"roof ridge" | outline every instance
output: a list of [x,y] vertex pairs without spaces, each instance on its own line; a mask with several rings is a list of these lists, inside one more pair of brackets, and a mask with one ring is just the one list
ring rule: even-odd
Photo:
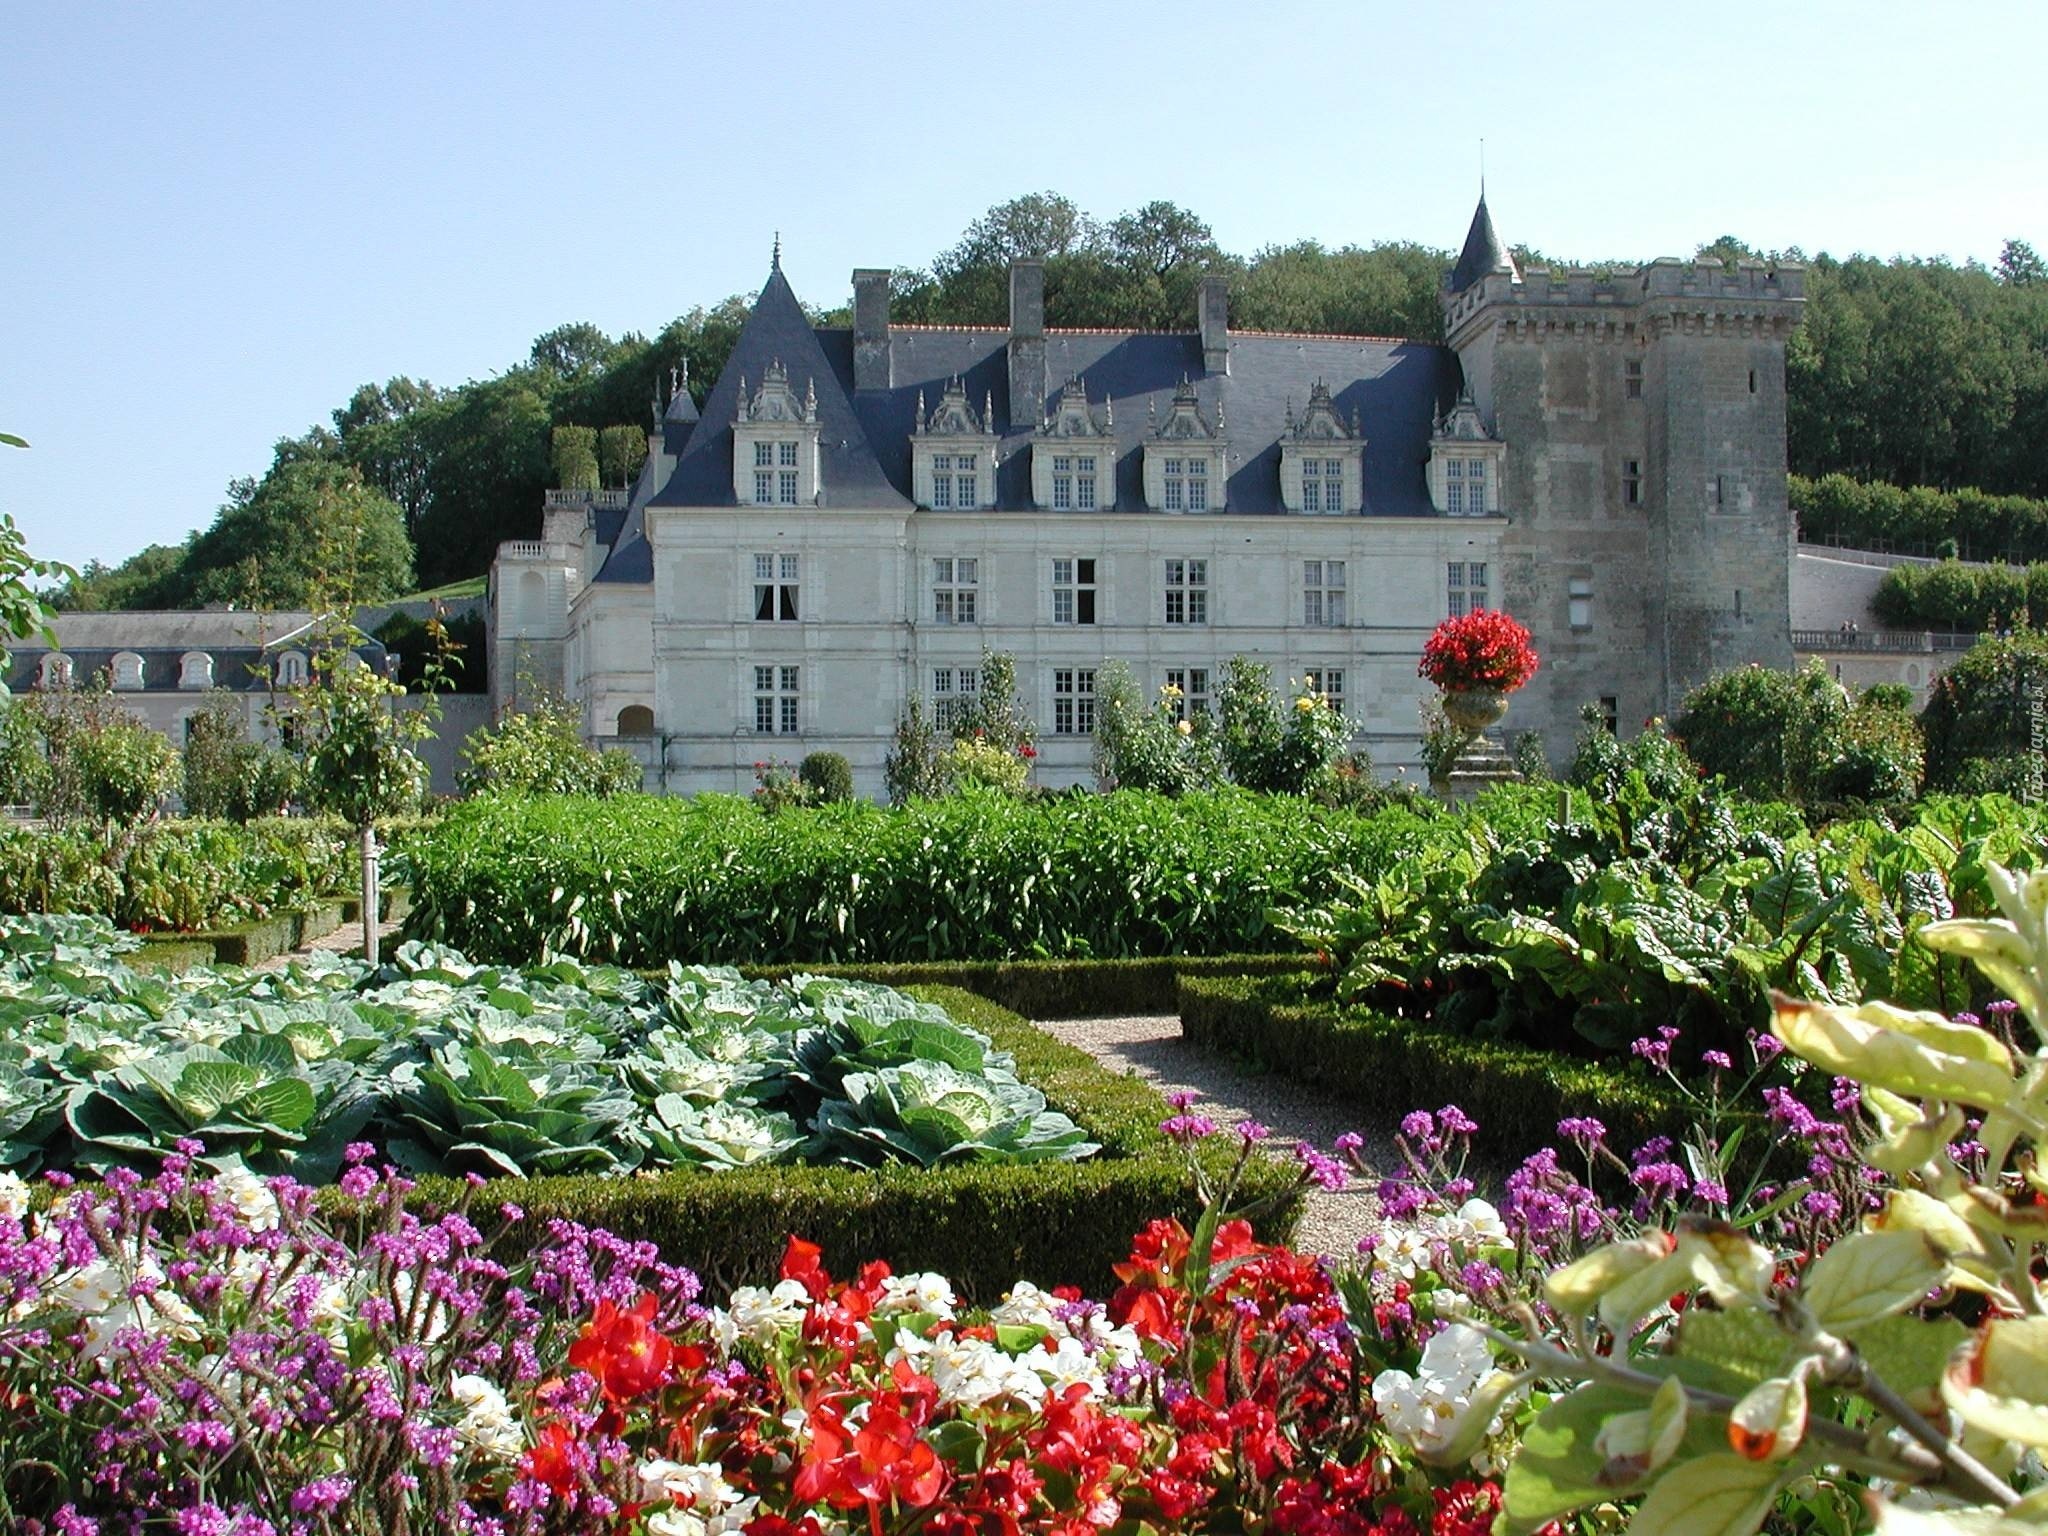
[[1277,332],[1233,329],[1228,333],[1232,338],[1251,337],[1266,339],[1367,342],[1403,345],[1425,345],[1434,346],[1443,344],[1423,338],[1386,335],[1345,333]]

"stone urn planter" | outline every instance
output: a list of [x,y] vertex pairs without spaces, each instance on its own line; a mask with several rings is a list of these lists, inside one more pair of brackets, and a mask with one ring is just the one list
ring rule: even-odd
[[1508,695],[1503,692],[1467,690],[1443,691],[1442,702],[1445,715],[1451,724],[1471,736],[1478,736],[1504,718],[1508,707]]

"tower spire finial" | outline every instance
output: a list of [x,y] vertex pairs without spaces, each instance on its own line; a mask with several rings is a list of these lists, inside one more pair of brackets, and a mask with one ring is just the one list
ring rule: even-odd
[[780,240],[779,229],[774,234],[771,259],[771,268],[773,272],[780,272]]
[[1480,194],[1482,201],[1485,196],[1485,183],[1486,179],[1485,166],[1485,140],[1482,135],[1479,139],[1480,183]]

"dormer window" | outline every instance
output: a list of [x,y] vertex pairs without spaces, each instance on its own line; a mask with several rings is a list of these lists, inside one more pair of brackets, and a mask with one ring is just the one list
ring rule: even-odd
[[1043,510],[1087,512],[1112,509],[1115,502],[1114,480],[1116,457],[1113,410],[1106,401],[1099,415],[1089,404],[1084,383],[1077,377],[1069,379],[1049,420],[1041,428],[1032,450],[1033,502]]
[[189,690],[204,690],[213,687],[213,664],[211,656],[203,652],[188,652],[181,658],[179,688]]
[[47,690],[64,690],[73,686],[73,666],[71,657],[58,652],[49,652],[41,658],[38,674],[38,687]]
[[1313,386],[1305,409],[1298,419],[1289,401],[1285,428],[1280,442],[1282,505],[1290,512],[1323,515],[1355,514],[1363,510],[1361,438],[1355,418],[1348,423],[1338,414],[1328,387],[1319,378]]
[[1444,515],[1475,517],[1499,515],[1502,509],[1502,480],[1507,446],[1487,430],[1468,389],[1439,421],[1432,439],[1428,478],[1433,503]]
[[997,437],[992,429],[992,399],[986,391],[979,416],[969,402],[963,382],[956,376],[947,386],[937,407],[927,414],[923,391],[919,391],[912,443],[914,495],[920,505],[936,510],[974,510],[993,505]]
[[808,382],[801,400],[793,391],[786,371],[778,360],[769,366],[758,389],[750,393],[743,377],[734,427],[734,495],[742,505],[793,506],[816,504],[819,491],[819,425],[814,381]]
[[1167,513],[1196,513],[1221,510],[1227,465],[1227,448],[1220,400],[1214,426],[1203,415],[1197,388],[1184,376],[1164,419],[1157,421],[1146,440],[1144,472],[1147,505]]
[[305,655],[296,651],[285,651],[278,657],[276,667],[276,685],[283,688],[296,688],[305,686],[308,676],[308,664]]
[[112,687],[117,690],[130,691],[141,690],[144,686],[143,658],[134,652],[121,652],[112,657]]

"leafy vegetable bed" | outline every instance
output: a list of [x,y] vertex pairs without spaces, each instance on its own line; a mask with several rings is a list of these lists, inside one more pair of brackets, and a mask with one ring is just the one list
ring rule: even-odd
[[207,1160],[323,1182],[335,1176],[347,1143],[365,1138],[414,1171],[518,1176],[811,1161],[857,1165],[1078,1160],[1098,1147],[1014,1072],[1014,1059],[934,1004],[863,982],[797,976],[784,984],[743,981],[736,972],[676,967],[660,980],[565,961],[521,972],[473,966],[454,952],[409,945],[377,972],[338,958],[295,963],[281,974],[199,970],[174,978],[137,974],[119,958],[126,939],[95,919],[17,919],[0,928],[0,1167],[149,1165],[183,1138],[203,1143]]
[[504,961],[531,961],[546,950],[644,967],[673,959],[761,964],[1233,953],[1278,947],[1266,913],[1276,899],[1318,899],[1334,866],[1383,863],[1429,822],[1408,812],[1377,820],[1288,797],[1229,791],[1173,799],[1137,792],[1026,802],[995,794],[963,794],[894,811],[856,803],[765,816],[751,802],[713,795],[684,800],[629,796],[603,800],[487,798],[458,807],[411,849],[416,908],[406,931]]

